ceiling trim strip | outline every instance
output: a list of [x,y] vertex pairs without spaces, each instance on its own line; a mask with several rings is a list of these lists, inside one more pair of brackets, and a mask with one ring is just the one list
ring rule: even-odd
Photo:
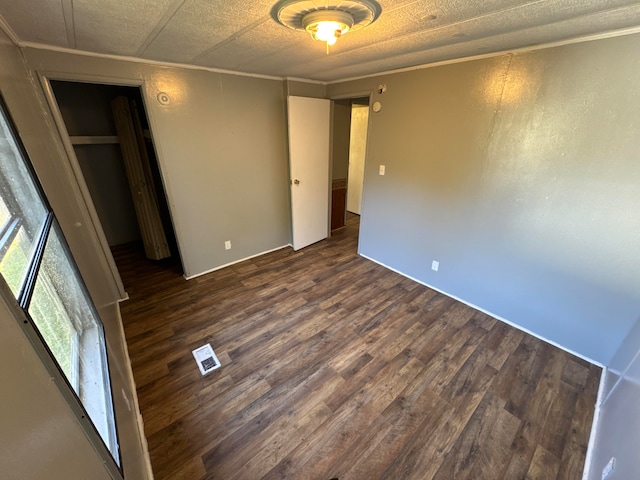
[[555,42],[527,46],[515,49],[502,50],[494,52],[463,57],[407,67],[388,70],[375,73],[336,80],[327,81],[325,85],[330,85],[381,76],[424,69],[476,60],[495,57],[509,54],[540,50],[550,48],[599,40],[640,33],[640,26],[636,26],[608,32],[576,37]]
[[19,46],[21,42],[20,38],[18,36],[13,29],[1,14],[0,16],[0,27],[3,31],[10,39],[15,45]]
[[259,78],[282,81],[287,79],[298,81],[329,85],[352,81],[417,70],[481,59],[495,57],[511,53],[521,53],[566,45],[610,38],[640,33],[640,26],[626,28],[609,32],[590,35],[549,43],[464,57],[408,67],[388,70],[365,75],[344,78],[339,80],[323,81],[284,76],[276,76],[235,71],[209,67],[187,64],[158,61],[136,57],[110,54],[104,54],[31,42],[22,42],[2,16],[0,16],[0,27],[16,46],[23,48],[30,48],[91,57],[131,62],[157,66],[165,66],[213,72],[244,77]]
[[21,48],[29,48],[89,57],[131,62],[148,65],[181,68],[193,70],[198,70],[238,76],[282,81],[286,77],[275,76],[253,73],[241,72],[210,67],[162,61],[151,60],[138,57],[98,53],[75,49],[31,42],[17,41],[17,46]]

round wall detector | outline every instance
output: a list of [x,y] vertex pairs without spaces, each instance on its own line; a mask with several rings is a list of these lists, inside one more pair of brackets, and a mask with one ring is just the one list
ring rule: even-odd
[[169,96],[166,92],[161,92],[157,94],[157,98],[158,102],[162,105],[167,105],[169,104],[171,100]]

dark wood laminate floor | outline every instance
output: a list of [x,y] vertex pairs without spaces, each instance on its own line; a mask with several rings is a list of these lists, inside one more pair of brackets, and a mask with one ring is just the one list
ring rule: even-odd
[[[185,479],[258,480],[262,479],[339,480],[516,479],[581,479],[601,369],[356,255],[358,218],[350,214],[348,225],[329,239],[298,252],[286,248],[186,282],[171,263],[148,263],[133,250],[120,248],[115,253],[130,300],[122,304],[123,319],[156,480]],[[222,368],[202,378],[190,351],[210,342],[221,360]]]

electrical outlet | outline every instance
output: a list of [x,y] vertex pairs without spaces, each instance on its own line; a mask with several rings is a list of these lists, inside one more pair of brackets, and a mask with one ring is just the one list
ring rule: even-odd
[[439,262],[433,259],[431,268],[432,270],[437,272],[439,268]]
[[224,244],[225,246],[225,250],[230,250],[232,247],[231,242],[229,239],[227,242],[226,240]]
[[605,466],[602,471],[602,475],[601,480],[605,480],[611,478],[615,470],[615,464],[616,460],[615,457],[611,457],[609,461]]

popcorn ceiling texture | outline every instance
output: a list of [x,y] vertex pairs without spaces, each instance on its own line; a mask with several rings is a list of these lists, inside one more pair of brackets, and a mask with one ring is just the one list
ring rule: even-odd
[[133,56],[153,60],[182,63],[249,73],[327,81],[333,81],[400,68],[571,39],[578,37],[640,26],[640,2],[636,0],[486,0],[479,2],[464,0],[379,0],[383,12],[375,23],[366,28],[349,33],[339,40],[327,56],[323,42],[314,42],[304,32],[297,32],[278,24],[271,16],[274,0],[251,0],[243,2],[231,2],[227,0],[131,0],[112,2],[101,0],[32,0],[26,1],[0,0],[0,14],[22,42],[30,42],[107,54]]

